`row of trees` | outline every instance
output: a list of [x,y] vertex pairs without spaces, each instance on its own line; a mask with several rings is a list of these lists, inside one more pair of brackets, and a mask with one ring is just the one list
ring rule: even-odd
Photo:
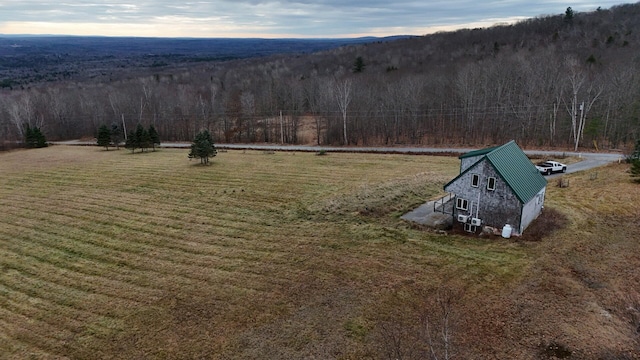
[[151,147],[155,152],[155,146],[160,145],[160,141],[158,133],[153,125],[149,126],[148,131],[140,124],[138,124],[135,130],[130,132],[126,139],[125,144],[125,148],[130,149],[133,153],[137,149],[141,149],[142,152]]
[[[157,131],[153,125],[149,126],[148,130],[144,128],[141,124],[138,124],[135,131],[130,131],[125,141],[125,148],[130,149],[133,153],[137,149],[141,149],[142,152],[151,147],[155,152],[155,146],[160,144],[160,138]],[[98,130],[96,138],[97,138],[97,145],[104,147],[108,152],[109,146],[114,146],[119,147],[121,139],[122,130],[116,125],[109,126],[102,124]]]
[[118,149],[121,142],[122,136],[123,131],[114,123],[110,128],[109,126],[102,124],[98,130],[96,137],[97,141],[97,145],[103,147],[108,151],[110,146],[114,146]]
[[[138,124],[135,130],[130,132],[125,141],[125,147],[134,153],[136,149],[141,149],[142,153],[151,146],[155,152],[155,146],[161,144],[158,132],[152,124],[147,130],[140,124]],[[217,152],[214,141],[209,131],[205,129],[199,132],[195,137],[192,143],[189,155],[189,159],[196,158],[200,159],[201,164],[205,165],[209,165],[209,158],[216,156]],[[97,145],[103,147],[108,151],[110,146],[119,146],[121,129],[116,125],[109,126],[102,124],[97,132]],[[27,133],[33,132],[27,128]]]
[[[127,137],[125,147],[133,152],[139,148],[143,153],[146,148],[152,147],[155,152],[155,145],[160,145],[160,139],[158,133],[153,125],[149,126],[148,130],[144,128],[141,124],[138,124],[135,131],[131,131]],[[191,146],[189,155],[189,159],[196,158],[200,159],[201,164],[205,165],[209,165],[209,158],[216,156],[217,152],[214,141],[208,130],[201,130],[195,137]],[[104,124],[98,129],[97,136],[97,145],[103,147],[108,151],[110,146],[119,146],[119,136],[120,128],[113,124],[111,128]]]
[[633,143],[640,135],[640,39],[639,32],[640,4],[589,14],[572,13],[572,21],[565,21],[566,14],[529,20],[516,25],[480,30],[466,30],[386,43],[344,48],[305,56],[247,60],[194,66],[182,73],[164,74],[107,84],[61,84],[5,94],[0,99],[0,137],[15,133],[11,123],[43,123],[49,137],[55,139],[77,138],[91,133],[102,123],[116,123],[152,125],[169,141],[189,141],[204,127],[216,142],[260,142],[373,145],[378,144],[461,144],[481,146],[515,139],[522,145],[563,147],[573,149],[581,147],[618,147]]

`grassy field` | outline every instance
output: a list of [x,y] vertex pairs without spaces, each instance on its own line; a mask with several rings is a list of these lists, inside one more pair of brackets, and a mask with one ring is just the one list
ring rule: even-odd
[[438,309],[432,305],[444,288],[457,290],[452,326],[458,358],[537,358],[552,354],[548,348],[558,344],[578,358],[604,358],[610,355],[638,358],[636,327],[640,324],[640,236],[640,186],[631,184],[624,165],[615,165],[583,174],[567,175],[569,188],[548,187],[547,205],[568,217],[567,227],[538,242],[463,237],[418,230],[398,219],[400,214],[441,193],[443,184],[458,174],[459,164],[455,157],[353,154],[274,153],[231,151],[219,154],[207,168],[187,159],[185,150],[168,150],[132,155],[126,151],[105,151],[92,147],[58,147],[0,154],[0,359],[40,358],[203,358],[236,359],[295,358],[339,359],[386,358],[397,347],[409,358],[421,350],[414,344],[392,345],[394,334],[420,329],[419,315],[426,312],[436,324]]

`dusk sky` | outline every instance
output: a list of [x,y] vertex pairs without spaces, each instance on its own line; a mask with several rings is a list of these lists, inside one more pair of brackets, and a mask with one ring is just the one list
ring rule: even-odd
[[604,9],[624,3],[619,1],[559,1],[555,0],[535,1],[513,0],[494,1],[464,0],[427,1],[411,0],[350,0],[229,0],[199,1],[139,0],[134,1],[118,0],[91,1],[77,0],[46,1],[42,0],[0,0],[0,34],[50,34],[173,37],[195,37],[326,38],[399,35],[419,35],[462,28],[486,27],[500,23],[509,23],[519,20],[538,16],[564,13],[569,5],[575,12],[592,11],[600,7]]

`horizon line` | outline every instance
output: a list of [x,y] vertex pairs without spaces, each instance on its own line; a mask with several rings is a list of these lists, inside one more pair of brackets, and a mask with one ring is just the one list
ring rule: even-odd
[[0,33],[0,37],[64,37],[87,38],[93,37],[96,38],[129,38],[152,39],[191,39],[195,40],[218,39],[235,39],[240,40],[244,39],[271,40],[286,40],[290,39],[297,40],[342,40],[365,39],[405,38],[416,37],[420,37],[425,35],[404,34],[380,36],[371,35],[363,36],[322,37],[293,37],[289,36],[283,37],[256,37],[252,36],[244,37],[211,37],[189,36],[164,36],[120,35],[88,35],[66,34],[50,34],[44,33],[32,34],[28,33],[20,34],[10,34]]

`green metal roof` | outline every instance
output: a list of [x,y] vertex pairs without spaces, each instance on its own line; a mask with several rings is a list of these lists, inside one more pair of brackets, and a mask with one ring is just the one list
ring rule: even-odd
[[493,147],[476,150],[463,154],[459,156],[459,159],[477,156],[484,155],[500,147],[501,146],[497,146]]
[[[493,166],[505,182],[512,190],[519,200],[524,204],[534,197],[541,190],[547,186],[547,181],[540,173],[519,146],[513,140],[501,146],[478,150],[462,155],[460,158],[473,156],[484,155],[476,164],[486,158]],[[445,187],[452,183],[476,165],[474,164],[446,185]]]

